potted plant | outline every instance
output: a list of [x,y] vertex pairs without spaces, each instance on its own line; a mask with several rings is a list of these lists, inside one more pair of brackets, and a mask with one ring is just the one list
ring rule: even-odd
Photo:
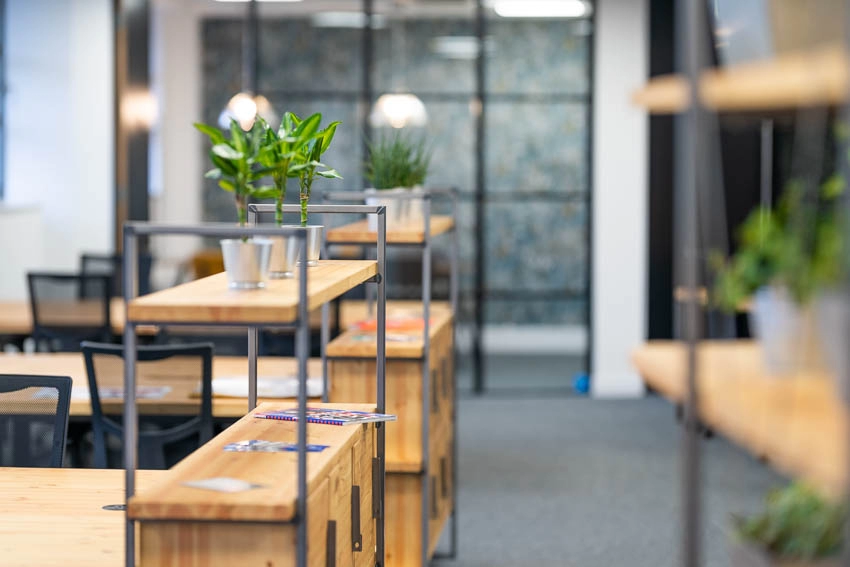
[[[243,131],[236,121],[232,119],[229,139],[220,129],[197,122],[194,126],[208,137],[213,145],[209,153],[214,168],[206,172],[205,177],[218,180],[219,187],[233,195],[240,227],[246,224],[248,198],[263,199],[274,197],[274,187],[256,187],[254,183],[269,173],[256,162],[264,131],[264,125],[257,120],[248,132]],[[225,269],[227,273],[229,287],[236,289],[252,289],[264,287],[268,272],[271,241],[267,239],[254,238],[222,239],[221,244]]]
[[[376,142],[368,144],[368,157],[365,167],[365,175],[372,185],[366,192],[405,192],[421,189],[427,175],[431,157],[424,138],[415,140],[401,133],[383,137]],[[387,227],[395,228],[416,220],[422,220],[422,199],[385,199],[375,197],[367,199],[367,205],[386,205]],[[372,231],[377,230],[377,218],[369,217],[369,226]]]
[[316,114],[302,121],[296,115],[290,115],[297,129],[306,122],[314,120],[315,124],[313,129],[317,130],[310,141],[302,146],[290,168],[290,176],[299,178],[299,196],[301,211],[301,225],[307,232],[307,266],[313,266],[317,264],[320,256],[323,225],[308,225],[308,206],[311,195],[312,185],[316,176],[331,179],[342,179],[338,172],[322,163],[320,159],[328,148],[334,137],[339,121],[333,122],[323,129],[318,130],[321,120],[321,114]]
[[754,335],[760,340],[766,368],[773,374],[793,373],[802,370],[823,370],[824,353],[812,303],[820,303],[822,297],[840,281],[840,234],[837,199],[843,191],[844,182],[837,174],[809,192],[802,182],[796,181],[789,183],[775,209],[759,207],[750,214],[738,230],[739,248],[729,261],[715,252],[710,261],[716,272],[713,297],[715,305],[728,312],[734,312],[747,302],[751,302],[751,325]]
[[838,567],[846,518],[846,505],[826,500],[812,488],[801,483],[793,483],[785,488],[772,491],[767,495],[764,511],[750,517],[733,517],[734,534],[731,549],[731,563],[733,567]]
[[[297,174],[292,167],[298,163],[306,145],[316,136],[321,118],[321,114],[315,114],[302,121],[293,114],[287,111],[277,131],[266,125],[263,139],[259,152],[259,161],[270,173],[274,185],[275,219],[277,226],[283,226],[282,206],[285,200],[287,179]],[[273,244],[270,263],[270,273],[272,277],[284,278],[293,276],[293,270],[298,258],[298,240],[291,237],[277,237],[272,239]]]

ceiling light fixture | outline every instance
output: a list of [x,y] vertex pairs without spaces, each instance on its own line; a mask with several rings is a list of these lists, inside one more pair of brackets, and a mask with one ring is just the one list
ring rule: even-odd
[[498,16],[508,18],[580,18],[589,16],[591,9],[589,4],[582,0],[491,0],[491,5]]
[[409,93],[388,93],[380,96],[377,100],[370,115],[370,124],[374,127],[390,127],[398,129],[411,126],[420,127],[427,124],[427,112],[423,102],[416,95]]

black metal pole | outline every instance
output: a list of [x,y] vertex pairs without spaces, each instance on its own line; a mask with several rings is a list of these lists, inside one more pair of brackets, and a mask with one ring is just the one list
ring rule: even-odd
[[[362,151],[361,161],[365,162],[368,155],[368,140],[371,139],[372,132],[369,120],[370,111],[374,98],[372,75],[374,60],[374,33],[373,28],[374,0],[362,0],[362,8],[364,15],[364,24],[362,40],[362,84],[361,99],[362,117],[361,128],[363,135],[361,151]],[[368,183],[364,175],[362,179],[363,187],[367,187]]]
[[485,48],[484,42],[486,34],[486,18],[483,0],[476,0],[476,20],[475,29],[478,42],[478,53],[476,63],[476,97],[472,104],[476,112],[475,123],[476,134],[475,195],[475,270],[473,350],[474,393],[480,394],[484,393],[486,385],[483,366],[482,345],[482,333],[484,321],[484,289],[486,284],[485,271],[486,267],[485,256],[485,151],[486,117]]
[[700,329],[700,307],[697,291],[700,271],[699,248],[699,184],[707,178],[704,137],[705,110],[701,106],[698,94],[699,76],[706,60],[705,4],[701,0],[679,0],[676,6],[676,39],[677,51],[680,55],[679,67],[690,85],[689,107],[676,118],[674,220],[679,253],[674,257],[674,267],[678,273],[678,279],[688,292],[683,306],[682,331],[687,347],[687,384],[682,449],[682,566],[697,567],[701,564],[701,468],[699,421],[698,416],[697,347]]
[[256,96],[259,91],[258,85],[259,47],[259,21],[257,0],[250,0],[247,7],[247,13],[243,28],[243,62],[242,89],[247,91]]

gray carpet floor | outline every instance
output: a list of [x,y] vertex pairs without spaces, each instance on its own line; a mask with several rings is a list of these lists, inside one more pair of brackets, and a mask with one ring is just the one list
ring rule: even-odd
[[[462,399],[459,405],[459,555],[455,561],[437,560],[433,564],[440,567],[511,567],[533,565],[567,567],[663,567],[679,565],[680,432],[669,403],[657,398],[617,401],[598,401],[582,398],[511,400],[485,397]],[[730,514],[757,511],[765,491],[784,482],[781,477],[720,437],[704,441],[704,566],[727,566],[726,547]]]

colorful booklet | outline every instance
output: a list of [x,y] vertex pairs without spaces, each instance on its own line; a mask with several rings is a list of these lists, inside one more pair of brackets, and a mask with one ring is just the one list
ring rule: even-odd
[[[314,423],[332,425],[338,425],[359,424],[373,422],[396,421],[398,416],[392,415],[340,409],[314,408],[307,407],[306,411],[308,423]],[[298,408],[279,410],[255,413],[254,416],[258,418],[286,421],[298,421]]]

